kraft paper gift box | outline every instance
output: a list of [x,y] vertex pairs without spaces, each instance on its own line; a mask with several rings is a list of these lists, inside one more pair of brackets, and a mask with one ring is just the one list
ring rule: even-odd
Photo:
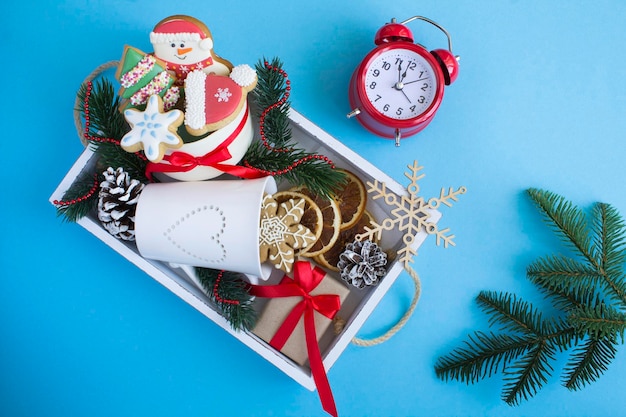
[[[303,296],[274,297],[268,301],[259,317],[256,325],[252,332],[269,343],[284,323],[286,318],[303,299]],[[305,336],[304,316],[302,315],[280,351],[299,365],[305,365],[308,359],[308,351]],[[339,303],[343,303],[350,293],[350,289],[343,283],[329,275],[325,274],[320,283],[312,290],[308,294],[314,298],[317,296],[334,295],[338,297]],[[315,310],[314,314],[315,330],[318,342],[327,331],[332,331],[331,325],[332,319]],[[289,284],[294,283],[294,279],[286,275],[279,284]]]

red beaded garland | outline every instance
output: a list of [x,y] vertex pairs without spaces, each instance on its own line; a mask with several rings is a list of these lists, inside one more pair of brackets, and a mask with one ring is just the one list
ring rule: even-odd
[[[264,125],[265,127],[265,119],[269,112],[282,106],[289,98],[291,88],[286,71],[280,68],[272,66],[269,62],[265,61],[264,63],[266,68],[278,73],[286,79],[286,83],[285,92],[282,98],[275,103],[267,107],[261,114],[259,122],[260,130],[260,137],[266,149],[276,152],[290,152],[293,150],[289,148],[275,148],[270,145],[265,134]],[[274,176],[279,175],[283,175],[291,171],[298,166],[305,162],[315,159],[321,160],[329,164],[334,170],[335,166],[329,158],[325,156],[315,154],[313,155],[309,155],[296,161],[289,166],[283,169],[275,171],[264,170],[250,165],[248,161],[243,161],[243,163],[246,167],[256,169],[264,174]]]
[[106,138],[96,137],[89,134],[90,120],[89,101],[90,97],[93,87],[93,82],[89,81],[86,87],[86,92],[84,102],[84,111],[83,111],[85,118],[85,131],[83,134],[86,140],[97,142],[106,143],[112,143],[118,145],[120,144],[120,141],[112,138]]
[[218,290],[220,282],[223,276],[224,270],[221,270],[218,274],[213,289],[213,294],[216,300],[219,302],[229,304],[238,305],[241,303],[237,300],[235,300],[225,299],[219,296],[219,294]]
[[97,190],[99,186],[99,183],[97,173],[94,177],[94,184],[90,190],[84,195],[80,197],[70,200],[66,201],[60,200],[53,200],[53,204],[57,206],[67,206],[76,204],[76,203],[84,201],[91,197]]

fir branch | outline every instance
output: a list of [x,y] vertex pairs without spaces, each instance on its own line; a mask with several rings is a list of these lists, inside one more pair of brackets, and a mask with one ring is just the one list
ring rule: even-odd
[[487,333],[476,331],[464,343],[465,347],[460,347],[455,349],[447,355],[440,357],[435,366],[436,376],[445,381],[452,379],[467,383],[474,383],[486,377],[490,377],[499,371],[503,371],[508,363],[525,353],[532,347],[536,340],[532,337],[504,334]]
[[[290,126],[290,121],[288,116],[290,108],[290,101],[287,99],[289,95],[286,77],[282,73],[283,64],[280,59],[275,57],[269,62],[265,59],[259,61],[255,66],[258,76],[258,80],[257,85],[253,92],[256,104],[262,110],[268,109],[264,125],[264,130],[267,137],[270,141],[270,145],[278,149],[292,147],[292,132]],[[284,96],[285,99],[281,101]]]
[[591,240],[587,233],[587,225],[584,214],[580,209],[564,198],[556,194],[546,191],[532,188],[527,190],[528,194],[542,212],[551,228],[562,238],[563,242],[573,249],[594,267],[598,267],[598,263],[591,248]]
[[606,339],[594,338],[589,337],[585,340],[582,345],[576,347],[570,359],[564,369],[564,377],[562,382],[565,387],[571,390],[578,390],[595,381],[607,370],[609,365],[615,357],[617,350],[614,342]]
[[78,96],[80,105],[78,109],[84,117],[86,108],[85,102],[88,106],[90,123],[89,127],[94,136],[105,138],[111,138],[120,140],[130,129],[120,109],[122,103],[120,97],[116,94],[112,83],[107,78],[101,78],[92,83],[92,87],[87,100],[88,84],[82,84],[79,89]]
[[620,302],[626,308],[626,292],[624,286],[624,278],[623,269],[626,258],[626,228],[624,221],[616,210],[608,204],[598,203],[593,207],[593,228],[595,235],[595,247],[600,256],[599,268],[599,272],[603,275],[604,281],[603,285],[608,293],[608,296]]
[[611,340],[621,339],[622,344],[624,341],[624,337],[626,330],[626,314],[619,311],[609,305],[600,302],[597,306],[582,306],[573,311],[567,318],[575,327],[578,333],[582,335],[588,334],[596,338]]
[[91,211],[96,209],[98,200],[98,190],[93,188],[97,187],[100,181],[100,176],[95,172],[87,171],[83,171],[64,193],[61,202],[55,201],[57,208],[57,216],[61,216],[66,221],[71,222],[75,222],[88,215]]
[[[149,182],[145,175],[145,169],[148,162],[138,153],[129,153],[120,147],[119,142],[130,129],[120,109],[122,103],[120,97],[116,95],[112,83],[106,79],[98,79],[89,90],[87,84],[83,84],[79,90],[78,95],[80,105],[79,109],[85,119],[89,121],[89,131],[85,131],[85,136],[89,143],[90,148],[99,156],[98,161],[103,171],[109,167],[115,168],[122,167],[133,178],[143,183]],[[86,111],[90,112],[87,117]]]
[[596,237],[594,243],[596,252],[600,254],[601,258],[600,268],[609,275],[621,275],[623,266],[626,261],[626,226],[618,211],[610,205],[602,203],[596,203],[593,208],[593,229]]
[[568,298],[581,301],[585,300],[586,294],[591,288],[595,295],[593,288],[604,280],[604,276],[595,268],[589,265],[561,255],[550,255],[539,259],[532,263],[527,269],[527,276],[534,284],[551,292],[557,292],[561,294],[568,294]]
[[528,193],[546,217],[549,225],[581,259],[575,259],[561,255],[548,255],[534,262],[527,268],[527,276],[553,303],[560,313],[552,318],[546,318],[531,305],[510,294],[482,291],[477,299],[478,306],[489,315],[489,326],[499,326],[501,334],[475,332],[464,345],[438,361],[434,368],[441,379],[457,379],[464,382],[475,382],[500,370],[504,373],[505,384],[502,397],[508,404],[514,405],[533,396],[547,381],[553,370],[550,362],[556,360],[556,351],[574,350],[563,371],[563,383],[568,389],[577,390],[599,378],[615,356],[617,341],[624,343],[626,332],[626,286],[624,268],[626,257],[626,227],[619,213],[608,204],[598,203],[593,207],[591,227],[587,222],[583,212],[561,196],[543,190],[529,189]]
[[257,316],[252,304],[253,297],[248,293],[247,284],[242,280],[241,275],[233,272],[216,270],[207,268],[195,267],[196,275],[203,286],[209,298],[215,305],[217,309],[226,319],[234,330],[248,330],[252,328],[256,322]]
[[147,160],[142,158],[139,153],[127,152],[116,143],[106,142],[100,142],[90,141],[90,147],[98,156],[98,163],[105,170],[109,167],[116,169],[119,167],[123,167],[125,171],[129,174],[131,178],[135,179],[145,184],[151,181],[145,175]]
[[308,156],[313,154],[298,149],[294,149],[290,152],[276,152],[266,148],[261,142],[253,142],[249,148],[244,159],[248,165],[270,172],[277,172],[282,170],[286,167],[293,165],[299,161],[304,160],[296,168],[273,176],[278,180],[284,180],[293,186],[304,186],[316,194],[328,197],[332,195],[333,191],[343,184],[346,180],[345,174],[341,171],[333,168],[325,161],[318,159],[312,159],[306,160]]
[[553,370],[548,361],[555,359],[555,349],[553,345],[543,340],[538,343],[530,350],[511,368],[505,369],[504,374],[505,385],[502,396],[503,400],[510,405],[518,405],[522,399],[526,400],[534,395],[547,381],[547,376],[551,375]]
[[531,304],[518,299],[514,294],[504,293],[498,293],[490,291],[481,291],[477,298],[477,303],[482,310],[490,316],[489,323],[492,326],[498,323],[503,331],[516,331],[527,334],[538,336],[542,335],[545,331],[542,327],[542,315]]
[[290,104],[288,99],[290,87],[285,73],[282,69],[283,64],[277,57],[270,61],[264,60],[259,61],[256,66],[258,80],[257,85],[253,92],[255,101],[261,112],[258,116],[263,119],[262,124],[261,140],[252,143],[243,158],[243,164],[264,171],[280,180],[284,180],[294,186],[304,186],[316,194],[328,197],[346,181],[345,174],[335,168],[326,158],[321,155],[299,148],[293,139],[289,116]]
[[600,292],[596,291],[588,291],[576,292],[567,286],[552,286],[540,281],[533,280],[534,283],[539,286],[539,290],[550,300],[555,308],[565,313],[584,305],[594,305],[601,302]]

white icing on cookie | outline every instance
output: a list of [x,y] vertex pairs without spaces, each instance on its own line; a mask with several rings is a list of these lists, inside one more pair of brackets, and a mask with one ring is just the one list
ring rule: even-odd
[[205,108],[206,97],[205,86],[205,80],[207,76],[203,71],[194,71],[189,74],[185,80],[185,100],[186,104],[185,111],[185,124],[193,129],[202,129],[206,123]]
[[151,162],[157,162],[162,159],[165,148],[174,148],[178,147],[182,144],[182,140],[175,132],[177,127],[180,126],[183,114],[180,110],[175,109],[167,112],[163,112],[161,98],[157,95],[153,95],[149,98],[145,111],[141,111],[133,109],[128,109],[124,111],[124,116],[132,128],[121,140],[121,145],[125,150],[134,152],[143,149],[146,156]]
[[246,64],[242,64],[234,67],[231,72],[230,76],[232,80],[240,86],[245,88],[253,84],[257,81],[257,75],[255,70]]
[[162,71],[143,87],[130,97],[130,103],[136,106],[143,104],[148,100],[148,98],[156,94],[159,94],[171,84],[172,80],[170,75],[167,71]]

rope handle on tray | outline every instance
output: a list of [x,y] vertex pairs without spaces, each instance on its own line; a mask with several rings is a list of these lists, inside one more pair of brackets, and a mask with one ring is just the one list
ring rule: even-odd
[[419,276],[411,266],[405,263],[405,269],[414,282],[414,292],[411,304],[400,320],[382,335],[371,339],[364,339],[357,337],[352,338],[352,343],[358,346],[365,347],[369,347],[380,344],[388,340],[402,329],[412,315],[417,305],[421,295],[421,282]]
[[[416,307],[421,295],[421,283],[418,274],[407,264],[405,269],[414,282],[415,289],[411,304],[400,320],[382,335],[371,339],[366,339],[355,337],[352,339],[352,343],[358,346],[367,347],[378,345],[388,340],[402,329],[412,315]],[[80,112],[79,108],[81,103],[77,96],[74,107],[74,122],[80,140],[83,145],[87,147],[88,143],[85,137],[85,133],[82,124]],[[119,61],[113,60],[102,64],[97,67],[84,79],[83,83],[86,84],[93,80],[107,70],[119,65]]]

